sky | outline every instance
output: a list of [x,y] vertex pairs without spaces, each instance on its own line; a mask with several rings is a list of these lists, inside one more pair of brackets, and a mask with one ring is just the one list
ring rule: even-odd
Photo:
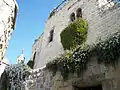
[[9,61],[11,64],[15,64],[16,62],[16,58],[21,54],[23,47],[24,49],[24,53],[26,60],[25,62],[28,62],[32,54],[32,46],[34,42],[34,40],[38,38],[44,30],[45,26],[45,22],[46,22],[49,15],[52,10],[61,2],[63,1],[61,0],[17,0],[18,6],[18,12],[16,20],[16,25],[14,30],[12,34],[11,40],[9,42],[9,46],[6,52],[6,53],[5,57],[9,59]]

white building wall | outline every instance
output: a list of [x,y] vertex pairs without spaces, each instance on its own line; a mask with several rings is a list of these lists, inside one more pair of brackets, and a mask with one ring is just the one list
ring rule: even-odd
[[17,12],[17,5],[15,0],[0,0],[0,60],[2,60],[5,54],[5,52],[8,46],[10,38],[11,38],[11,35],[14,29],[16,16]]

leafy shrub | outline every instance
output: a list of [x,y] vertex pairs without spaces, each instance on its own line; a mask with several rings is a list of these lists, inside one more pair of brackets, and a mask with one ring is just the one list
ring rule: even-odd
[[7,67],[5,71],[7,76],[7,82],[6,80],[7,84],[7,88],[6,86],[7,90],[24,90],[25,87],[24,86],[25,79],[30,75],[30,71],[31,69],[25,64],[14,64],[16,65],[11,65],[8,67]]
[[97,53],[98,58],[98,62],[100,63],[104,63],[106,65],[111,65],[115,66],[118,62],[118,58],[120,57],[120,33],[118,32],[116,33],[105,41],[103,41],[97,44],[95,48]]
[[74,22],[69,25],[69,26],[64,29],[60,35],[61,37],[61,42],[65,50],[68,50],[66,49],[71,50],[69,49],[74,48],[78,45],[80,45],[83,44],[86,40],[87,34],[87,30],[88,26],[86,22],[86,21],[81,18],[78,19]]
[[52,74],[55,75],[57,71],[60,71],[65,81],[68,77],[69,73],[77,73],[77,75],[81,75],[79,74],[82,73],[86,68],[86,66],[89,58],[88,54],[89,56],[88,52],[89,54],[89,47],[87,47],[81,48],[80,46],[78,50],[77,48],[74,52],[72,51],[68,51],[66,52],[62,55],[61,56],[56,58],[52,61],[48,63],[47,62],[46,68],[47,68],[54,73]]
[[114,67],[117,65],[120,55],[120,32],[118,32],[116,33],[104,41],[101,41],[97,44],[95,46],[87,45],[84,44],[77,48],[71,52],[72,51],[67,51],[69,52],[65,53],[58,58],[55,59],[47,64],[46,67],[47,68],[53,72],[54,72],[54,76],[57,71],[60,71],[64,79],[66,79],[68,77],[69,73],[77,73],[78,76],[84,72],[87,68],[87,66],[86,68],[88,62],[89,62],[91,57],[96,56],[97,56],[98,60],[98,63],[102,63],[106,65],[106,66],[111,65]]

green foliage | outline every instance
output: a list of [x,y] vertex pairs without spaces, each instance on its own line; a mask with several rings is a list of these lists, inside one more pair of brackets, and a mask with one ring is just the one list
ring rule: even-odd
[[98,62],[100,63],[104,63],[105,65],[109,65],[116,66],[117,62],[118,64],[118,59],[120,56],[120,33],[118,32],[116,33],[105,41],[101,41],[103,42],[97,44],[95,48],[97,53],[98,58]]
[[74,22],[69,25],[69,26],[64,29],[60,35],[61,37],[61,42],[65,50],[68,50],[66,49],[71,50],[69,49],[74,48],[78,45],[84,44],[82,43],[86,41],[87,34],[87,30],[88,26],[86,22],[86,21],[81,18],[80,18],[78,19]]
[[6,71],[7,81],[7,90],[23,90],[24,86],[24,82],[25,80],[30,74],[31,69],[25,64],[14,64],[16,65],[12,65],[6,68],[8,69],[4,70]]
[[69,73],[77,73],[77,75],[80,75],[86,68],[87,62],[89,61],[87,61],[89,58],[88,54],[89,52],[89,47],[87,46],[85,47],[80,47],[73,52],[74,51],[68,51],[64,53],[64,54],[59,57],[54,59],[53,61],[49,62],[46,66],[49,70],[53,72],[53,75],[55,75],[57,71],[60,71],[65,81],[68,77]]
[[115,34],[104,41],[99,41],[99,43],[94,46],[88,45],[84,45],[84,44],[82,45],[76,49],[75,50],[66,52],[58,58],[56,58],[52,61],[47,64],[46,67],[53,72],[54,72],[54,76],[57,71],[60,71],[65,81],[68,77],[69,73],[77,73],[78,76],[82,74],[83,74],[83,72],[88,68],[86,67],[88,62],[89,62],[91,57],[96,56],[97,56],[99,64],[100,63],[102,63],[106,65],[106,66],[111,65],[115,67],[117,65],[120,55],[120,33],[118,32],[116,33]]

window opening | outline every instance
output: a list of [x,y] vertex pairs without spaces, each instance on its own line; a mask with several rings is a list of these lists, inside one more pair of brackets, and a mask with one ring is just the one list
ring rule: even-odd
[[82,19],[82,10],[83,9],[79,8],[77,10],[77,18],[81,17]]
[[53,38],[54,30],[51,30],[50,32],[49,43],[53,41]]
[[73,22],[75,19],[75,13],[72,13],[70,17],[71,21]]

